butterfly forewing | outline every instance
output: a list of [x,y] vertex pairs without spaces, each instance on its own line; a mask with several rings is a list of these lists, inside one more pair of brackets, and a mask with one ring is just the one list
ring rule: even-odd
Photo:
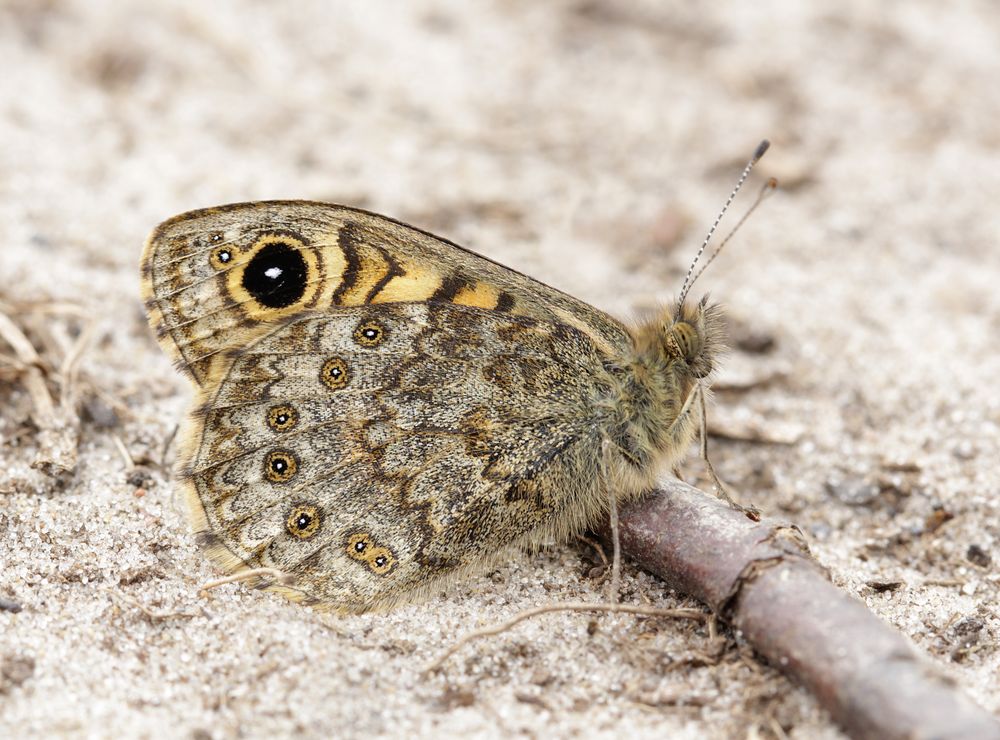
[[143,291],[151,324],[159,339],[198,384],[209,387],[223,374],[225,350],[242,347],[271,328],[272,323],[308,312],[360,305],[421,301],[449,303],[567,323],[588,334],[607,350],[628,341],[626,328],[607,315],[570,296],[437,237],[384,217],[347,207],[308,202],[278,201],[239,204],[181,214],[158,227],[147,242],[143,263]]

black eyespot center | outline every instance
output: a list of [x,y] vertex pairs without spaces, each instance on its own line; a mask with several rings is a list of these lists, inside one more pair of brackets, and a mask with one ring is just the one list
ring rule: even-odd
[[250,261],[245,266],[242,277],[242,287],[260,304],[269,308],[285,308],[298,302],[306,292],[308,277],[308,267],[304,257],[298,248],[285,241],[270,241],[260,248]]
[[286,528],[290,534],[300,539],[307,539],[313,536],[318,530],[321,524],[321,518],[319,510],[315,505],[298,504],[292,508],[286,521]]
[[291,479],[297,473],[298,465],[298,460],[292,453],[284,450],[278,450],[270,453],[267,457],[265,463],[265,477],[270,481],[274,483],[283,483]]
[[373,321],[364,321],[355,329],[354,336],[356,342],[364,346],[373,346],[377,345],[383,341],[387,333],[385,327]]
[[272,429],[279,432],[284,432],[294,427],[298,422],[298,415],[294,407],[284,404],[270,408],[266,416],[267,425]]
[[216,247],[211,253],[209,261],[212,266],[220,270],[234,260],[235,254],[232,248],[228,246]]
[[341,358],[335,357],[327,360],[323,365],[320,371],[320,380],[328,387],[333,390],[337,390],[347,385],[349,378],[347,363]]
[[357,541],[354,546],[354,550],[359,553],[365,551],[367,544],[363,541]]

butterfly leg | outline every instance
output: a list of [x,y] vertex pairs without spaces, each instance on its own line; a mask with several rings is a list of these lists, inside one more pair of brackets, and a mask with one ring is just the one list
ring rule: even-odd
[[[611,580],[609,586],[609,603],[619,603],[621,563],[621,553],[619,531],[619,518],[617,496],[614,486],[609,486],[608,491],[610,530],[612,542],[612,557]],[[610,440],[604,439],[602,443],[602,460],[607,461],[609,458]],[[603,479],[610,480],[606,474]]]
[[700,453],[719,496],[725,500],[731,507],[742,512],[755,521],[760,519],[760,512],[754,506],[745,507],[734,500],[714,469],[708,454],[707,414],[704,387],[699,384],[694,392],[698,394],[700,446]]

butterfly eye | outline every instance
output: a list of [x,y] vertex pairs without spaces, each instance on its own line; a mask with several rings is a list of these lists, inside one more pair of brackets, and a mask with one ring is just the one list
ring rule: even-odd
[[282,432],[287,431],[294,427],[298,421],[298,415],[296,411],[292,406],[286,405],[280,405],[271,408],[268,412],[267,419],[268,426],[275,431]]
[[674,340],[684,359],[690,361],[695,359],[696,355],[701,352],[703,342],[696,328],[689,323],[682,321],[677,321],[669,330],[670,337]]
[[283,450],[277,450],[268,454],[264,467],[264,474],[267,479],[274,483],[283,483],[289,480],[296,474],[298,466],[298,462],[295,456],[291,452]]
[[346,386],[349,380],[349,376],[346,362],[338,357],[334,357],[326,361],[322,367],[320,373],[320,380],[328,387],[333,390],[337,390]]
[[355,341],[364,346],[376,346],[384,340],[386,332],[385,328],[379,324],[374,322],[364,322],[356,328],[354,335]]
[[311,537],[318,531],[321,522],[321,518],[317,507],[309,505],[296,505],[290,512],[286,522],[286,527],[289,533],[300,539],[307,539]]

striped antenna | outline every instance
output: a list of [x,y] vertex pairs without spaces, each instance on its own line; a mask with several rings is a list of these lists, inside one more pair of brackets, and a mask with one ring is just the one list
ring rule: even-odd
[[775,178],[771,177],[764,184],[761,188],[756,199],[711,255],[701,266],[692,279],[688,287],[689,292],[703,272],[708,267],[745,222],[767,196],[769,195],[777,188],[778,182]]
[[[712,225],[696,254],[687,272],[678,301],[678,305],[683,305],[685,299],[697,276],[694,271],[701,257],[711,240],[718,225],[752,170],[756,164],[766,152],[771,144],[768,140],[763,140],[756,149],[752,157],[742,172],[738,181]],[[728,236],[719,248],[715,250],[709,261],[710,262],[729,238]],[[763,197],[763,190],[757,201],[751,209],[753,210]]]

